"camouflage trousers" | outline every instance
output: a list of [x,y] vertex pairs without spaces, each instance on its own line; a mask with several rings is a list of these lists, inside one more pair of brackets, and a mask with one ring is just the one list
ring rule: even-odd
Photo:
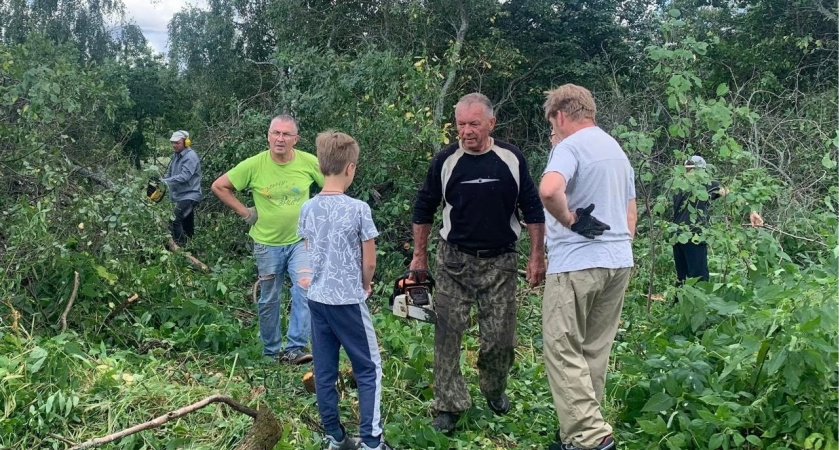
[[472,304],[477,302],[480,347],[477,365],[479,372],[479,387],[484,396],[490,399],[497,399],[505,392],[509,371],[513,363],[515,350],[517,253],[506,253],[495,257],[479,258],[459,251],[445,241],[441,241],[437,253],[435,276],[436,280],[435,309],[438,319],[435,327],[434,382],[435,401],[432,408],[439,412],[462,412],[470,407],[470,398],[460,367],[460,358],[463,334],[469,325]]

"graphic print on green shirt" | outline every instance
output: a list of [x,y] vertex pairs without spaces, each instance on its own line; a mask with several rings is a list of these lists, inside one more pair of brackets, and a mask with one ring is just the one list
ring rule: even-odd
[[323,187],[324,179],[318,168],[318,160],[314,155],[295,149],[295,158],[287,164],[279,164],[272,160],[269,151],[265,151],[243,161],[226,173],[236,190],[251,189],[258,214],[258,220],[250,229],[249,234],[257,243],[276,246],[293,244],[301,239],[297,234],[297,226],[301,207],[308,200],[311,184],[316,183],[319,187]]

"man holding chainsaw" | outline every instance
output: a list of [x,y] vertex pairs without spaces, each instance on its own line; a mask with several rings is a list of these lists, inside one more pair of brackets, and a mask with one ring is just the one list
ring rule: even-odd
[[184,246],[189,238],[194,235],[194,213],[195,207],[200,201],[202,196],[201,187],[201,174],[200,159],[191,146],[189,135],[186,131],[180,130],[173,133],[170,140],[174,152],[170,163],[163,177],[160,181],[168,186],[170,201],[176,204],[174,211],[174,219],[170,225],[171,234],[173,239],[178,246]]
[[478,359],[479,387],[493,413],[504,415],[510,410],[511,404],[505,393],[509,371],[513,363],[515,346],[517,265],[518,259],[516,243],[521,232],[520,211],[530,236],[530,256],[525,274],[532,287],[541,283],[545,275],[544,234],[544,211],[524,157],[517,147],[490,137],[496,122],[491,101],[483,94],[473,93],[461,98],[454,108],[459,141],[443,149],[433,158],[424,183],[414,203],[413,222],[414,251],[409,270],[428,270],[427,245],[435,213],[443,200],[443,222],[437,249],[435,277],[437,288],[434,302],[436,315],[434,369],[435,398],[433,408],[437,412],[431,427],[446,434],[454,429],[460,415],[470,407],[470,398],[459,364],[463,332],[468,328],[471,306],[477,303],[481,345]]
[[636,223],[634,172],[626,155],[616,140],[595,124],[596,105],[590,92],[583,87],[567,84],[549,92],[544,105],[545,115],[552,128],[557,143],[552,150],[538,190],[547,211],[547,233],[548,267],[542,309],[542,321],[546,370],[560,426],[556,443],[550,445],[549,450],[615,449],[611,426],[604,419],[600,410],[609,356],[618,325],[625,293],[634,263],[632,245]]
[[[249,235],[255,240],[254,253],[259,274],[260,292],[258,307],[260,335],[264,345],[263,354],[284,363],[301,364],[312,361],[312,355],[304,350],[310,338],[310,313],[306,296],[312,277],[312,269],[304,243],[296,232],[302,205],[309,199],[311,184],[324,185],[324,177],[319,170],[317,157],[293,148],[299,140],[297,121],[289,115],[280,115],[272,119],[267,133],[269,149],[243,161],[213,182],[212,190],[222,202],[237,213],[250,227]],[[291,306],[285,349],[281,347],[280,312],[281,294],[287,272],[293,285],[290,290]],[[234,190],[252,189],[255,207],[247,207],[235,197]]]

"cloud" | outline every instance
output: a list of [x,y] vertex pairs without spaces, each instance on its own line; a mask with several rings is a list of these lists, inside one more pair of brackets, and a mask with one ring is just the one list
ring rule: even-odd
[[155,52],[167,53],[168,25],[174,14],[189,6],[206,7],[206,0],[189,1],[185,0],[164,0],[160,1],[138,0],[123,0],[126,11],[126,18],[140,27]]

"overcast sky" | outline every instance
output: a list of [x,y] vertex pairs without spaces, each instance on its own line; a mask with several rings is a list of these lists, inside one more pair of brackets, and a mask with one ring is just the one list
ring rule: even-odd
[[187,5],[196,5],[200,7],[206,5],[206,0],[123,0],[126,10],[127,19],[132,20],[140,27],[155,52],[167,53],[167,26],[173,15]]

